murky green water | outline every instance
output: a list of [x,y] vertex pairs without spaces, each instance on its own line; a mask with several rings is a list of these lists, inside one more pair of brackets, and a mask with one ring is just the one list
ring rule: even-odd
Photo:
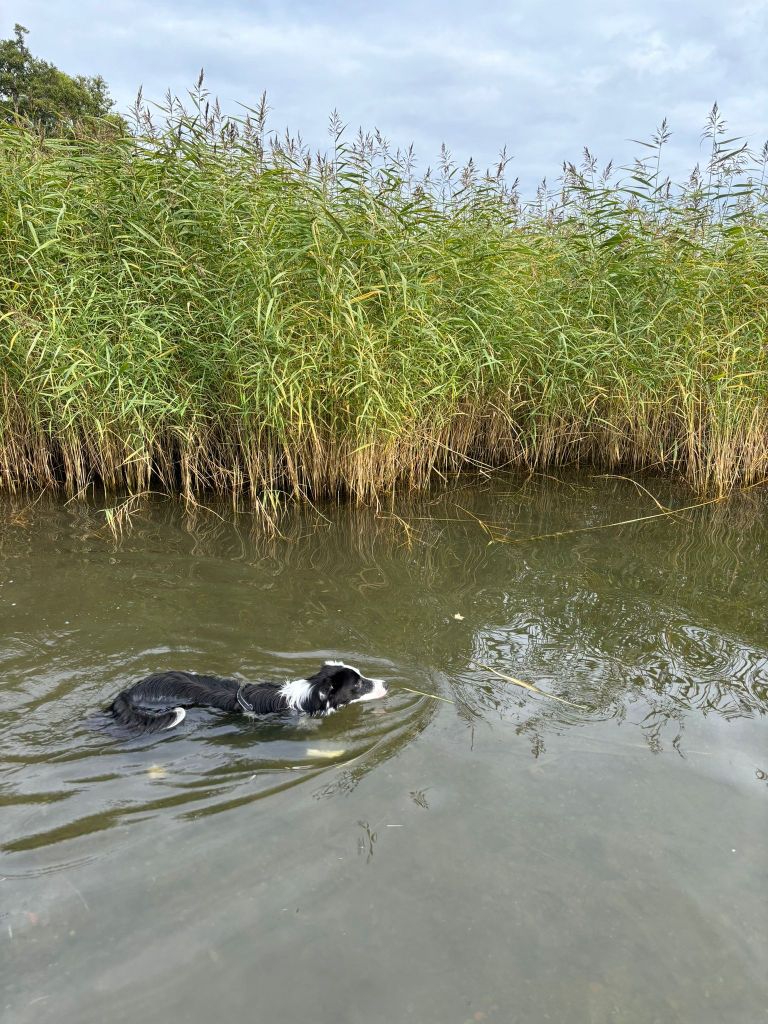
[[[94,507],[6,499],[0,529],[0,803],[0,1006],[14,1024],[243,1020],[329,1024],[509,1022],[751,1024],[768,1020],[768,585],[768,504],[757,492],[675,518],[542,540],[489,544],[488,530],[519,538],[657,512],[649,497],[624,480],[473,483],[435,499],[397,505],[398,518],[335,508],[295,516],[285,539],[267,545],[224,508],[185,519],[172,503],[159,501],[115,544]],[[124,741],[105,728],[98,711],[124,683],[166,666],[276,680],[305,674],[326,657],[342,658],[391,681],[389,698],[321,720],[289,718],[261,723],[194,712],[173,735]],[[543,698],[492,676],[481,664],[523,679],[584,708]],[[691,497],[658,481],[646,482],[662,501],[686,505]],[[402,687],[431,691],[454,703],[419,697]]]

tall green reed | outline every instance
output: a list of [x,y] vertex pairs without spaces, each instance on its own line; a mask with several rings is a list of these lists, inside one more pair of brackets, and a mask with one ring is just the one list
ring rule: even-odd
[[268,133],[266,99],[237,119],[224,115],[199,82],[186,106],[170,95],[155,113],[138,97],[132,135],[72,131],[72,138],[44,138],[27,125],[0,126],[0,478],[4,487],[62,486],[74,494],[94,484],[138,493],[154,485],[192,495],[205,490],[250,495],[270,522],[284,493],[303,497],[343,494],[370,501],[398,484],[416,486],[466,465],[657,467],[684,475],[699,489],[723,490],[767,476],[766,343],[768,320],[768,237],[766,157],[729,138],[716,106],[707,121],[708,161],[677,186],[664,176],[663,151],[670,134],[665,122],[631,168],[600,170],[588,150],[579,166],[566,164],[554,189],[543,183],[530,203],[522,200],[504,154],[492,171],[457,166],[445,148],[435,169],[418,174],[413,151],[393,150],[381,135],[360,133],[348,143],[337,114],[331,120],[332,145],[326,154],[312,154],[300,139]]

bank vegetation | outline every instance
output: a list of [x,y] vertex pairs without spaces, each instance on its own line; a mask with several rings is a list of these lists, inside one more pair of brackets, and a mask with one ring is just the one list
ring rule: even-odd
[[52,487],[79,494],[94,486],[117,492],[162,489],[192,496],[209,491],[243,496],[269,511],[283,496],[377,498],[396,486],[415,487],[468,466],[651,468],[683,476],[698,490],[723,492],[768,476],[768,226],[766,156],[730,138],[716,107],[705,128],[706,161],[679,184],[664,175],[665,124],[631,167],[600,169],[589,153],[525,202],[503,157],[491,172],[456,166],[445,149],[435,169],[419,171],[412,152],[393,151],[378,133],[349,138],[335,118],[328,153],[313,156],[300,140],[267,132],[265,103],[235,119],[224,116],[199,87],[185,106],[171,97],[158,111],[138,101],[130,130],[94,122],[53,137],[18,117],[0,125],[0,484],[8,489]]

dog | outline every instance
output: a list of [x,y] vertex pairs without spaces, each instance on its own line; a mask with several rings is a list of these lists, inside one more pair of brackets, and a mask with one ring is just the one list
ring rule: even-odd
[[342,662],[326,661],[317,673],[307,679],[299,679],[280,684],[267,683],[249,684],[239,680],[179,671],[169,671],[148,676],[120,693],[107,709],[119,724],[138,732],[155,732],[173,729],[181,723],[189,707],[204,707],[251,716],[261,716],[293,710],[315,716],[328,716],[348,704],[381,698],[388,692],[383,680],[367,678],[355,668]]

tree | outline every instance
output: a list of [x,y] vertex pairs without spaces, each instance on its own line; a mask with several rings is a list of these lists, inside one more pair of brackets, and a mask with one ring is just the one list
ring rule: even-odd
[[116,121],[121,120],[110,112],[114,104],[109,95],[108,86],[102,77],[69,76],[51,64],[33,56],[24,41],[29,30],[16,23],[13,38],[0,40],[0,120],[8,122],[20,117],[38,123],[48,131],[55,131],[85,118],[109,118]]

